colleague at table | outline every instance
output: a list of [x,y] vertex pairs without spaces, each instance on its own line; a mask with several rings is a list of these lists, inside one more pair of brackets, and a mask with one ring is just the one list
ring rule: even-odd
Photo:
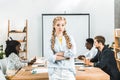
[[[6,44],[5,54],[7,58],[7,68],[6,73],[9,77],[9,75],[14,75],[20,68],[25,66],[26,64],[27,63],[22,63],[19,57],[19,53],[20,47],[21,46],[20,42],[19,42],[15,40],[8,40],[7,39]],[[35,58],[29,62],[28,63],[28,64],[32,64],[37,60]]]
[[97,49],[98,47],[98,52],[96,56],[92,59],[91,58],[91,62],[90,63],[86,63],[86,64],[101,68],[103,71],[110,75],[110,80],[120,80],[120,72],[118,70],[116,62],[114,55],[114,52],[106,46],[105,45],[105,38],[102,36],[96,36],[94,39],[94,44],[96,47]]
[[90,59],[94,58],[98,51],[95,47],[94,44],[94,40],[91,38],[87,38],[86,41],[85,46],[89,51],[82,55],[78,56],[78,59],[84,59],[85,58]]
[[49,63],[48,61],[48,66],[49,80],[75,80],[75,71],[76,73],[75,69],[74,60],[74,55],[76,52],[76,48],[75,43],[72,37],[68,35],[65,28],[66,24],[66,19],[64,17],[58,16],[60,17],[55,17],[53,21],[53,28],[51,40],[49,47],[48,59]]

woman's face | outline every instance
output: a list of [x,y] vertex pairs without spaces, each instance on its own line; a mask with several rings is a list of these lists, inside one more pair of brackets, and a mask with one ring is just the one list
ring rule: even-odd
[[56,33],[59,33],[57,34],[62,33],[63,33],[63,32],[65,29],[65,21],[63,20],[59,20],[58,22],[57,20],[54,26]]
[[16,50],[19,51],[20,49],[21,44],[20,46],[20,44],[16,46]]
[[85,44],[86,48],[90,50],[92,47],[90,43],[86,42]]

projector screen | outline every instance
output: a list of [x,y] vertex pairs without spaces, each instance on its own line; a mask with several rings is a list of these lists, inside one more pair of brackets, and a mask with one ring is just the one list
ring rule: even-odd
[[48,45],[50,41],[53,27],[53,19],[58,16],[62,16],[66,18],[67,23],[65,28],[66,28],[67,33],[73,37],[75,41],[76,45],[76,51],[77,49],[76,53],[76,57],[81,54],[84,54],[86,51],[85,43],[87,38],[90,37],[90,14],[42,14],[42,55],[43,57],[47,57],[48,51],[49,51],[48,49]]

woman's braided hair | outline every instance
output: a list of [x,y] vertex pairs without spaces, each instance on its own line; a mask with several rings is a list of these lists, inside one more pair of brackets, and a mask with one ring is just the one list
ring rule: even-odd
[[[67,30],[64,30],[63,35],[65,37],[68,50],[69,49],[71,49],[72,45],[70,41],[70,39],[66,31]],[[55,39],[55,30],[54,26],[52,32],[51,43],[51,47],[54,52]],[[57,17],[55,18],[54,18],[53,22],[53,26],[55,25],[57,21],[65,20],[64,21],[66,25],[66,19],[63,17]]]

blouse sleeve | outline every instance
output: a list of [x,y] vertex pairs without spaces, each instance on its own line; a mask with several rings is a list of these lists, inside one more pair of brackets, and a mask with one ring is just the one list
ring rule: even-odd
[[51,44],[50,41],[48,46],[49,48],[48,47],[49,52],[47,58],[48,56],[48,61],[53,62],[51,63],[55,63],[56,59],[56,57],[54,53],[51,48]]
[[75,56],[76,52],[76,45],[74,40],[71,36],[70,38],[72,46],[72,48],[71,49],[67,49],[64,53],[64,57],[68,58],[69,57],[70,58]]
[[11,53],[11,55],[9,55],[9,62],[8,60],[9,64],[9,69],[12,68],[10,69],[15,69],[15,70],[19,69],[24,66],[26,65],[20,61],[20,59],[15,53]]

